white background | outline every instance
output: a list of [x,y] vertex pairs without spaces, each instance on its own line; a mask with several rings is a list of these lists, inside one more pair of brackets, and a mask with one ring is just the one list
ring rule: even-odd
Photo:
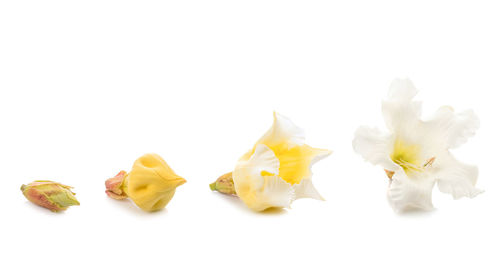
[[[500,16],[495,1],[349,1],[202,1],[4,1],[0,1],[0,159],[1,181],[0,210],[0,279],[431,279],[499,279],[500,230],[498,226],[500,209],[499,170]],[[457,110],[474,109],[482,121],[477,135],[454,153],[460,160],[480,166],[478,186],[486,191],[474,199],[456,200],[434,190],[435,212],[395,214],[386,201],[387,178],[381,168],[372,166],[351,150],[353,131],[361,124],[383,126],[379,105],[394,77],[411,77],[420,92],[418,99],[424,100],[424,113],[428,116],[441,105],[452,105]],[[287,116],[306,130],[308,144],[335,152],[314,166],[314,183],[326,201],[296,200],[292,209],[264,214],[250,212],[238,199],[210,192],[208,184],[233,168],[238,158],[271,126],[273,110]],[[165,210],[152,214],[141,211],[129,201],[115,201],[104,195],[104,180],[123,169],[129,170],[136,158],[147,152],[159,153],[187,183],[179,188]],[[81,205],[58,215],[31,204],[20,194],[19,185],[38,179],[51,179],[73,186]]]

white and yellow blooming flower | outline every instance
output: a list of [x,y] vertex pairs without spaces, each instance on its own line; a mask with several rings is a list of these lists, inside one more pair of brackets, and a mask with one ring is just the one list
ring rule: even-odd
[[356,131],[353,146],[354,150],[373,164],[382,166],[391,180],[387,195],[391,205],[397,212],[416,208],[428,210],[433,208],[431,194],[436,182],[440,191],[451,194],[455,199],[463,197],[473,197],[482,192],[475,187],[478,175],[477,167],[461,163],[452,156],[448,149],[456,148],[466,142],[468,138],[474,135],[479,126],[479,120],[472,110],[457,113],[450,107],[441,107],[430,120],[421,120],[421,103],[413,100],[417,92],[411,81],[406,79],[397,79],[391,84],[388,99],[382,102],[382,112],[389,132],[383,132],[377,129],[363,126]]
[[[273,126],[255,145],[251,150],[241,157],[232,173],[235,193],[250,209],[257,211],[262,211],[269,208],[289,208],[293,201],[300,198],[306,198],[323,199],[313,185],[311,167],[314,163],[328,156],[331,152],[327,150],[313,148],[305,144],[304,132],[284,116],[275,113]],[[217,189],[218,183],[228,183],[227,177],[211,185],[211,189]],[[225,184],[231,186],[232,182]]]

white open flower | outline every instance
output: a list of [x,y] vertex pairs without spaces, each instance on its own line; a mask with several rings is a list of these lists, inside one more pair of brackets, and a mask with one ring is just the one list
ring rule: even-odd
[[234,188],[239,198],[250,208],[256,211],[262,211],[270,207],[289,208],[292,201],[301,198],[323,199],[313,185],[311,167],[314,163],[328,156],[331,152],[327,150],[313,148],[305,144],[304,132],[285,117],[275,113],[273,126],[255,145],[252,150],[246,153],[238,162],[232,174],[234,182]]
[[417,91],[409,79],[397,79],[391,84],[388,99],[382,102],[382,112],[389,132],[383,132],[377,129],[363,126],[356,131],[353,146],[354,150],[373,164],[382,166],[391,180],[387,195],[391,205],[396,211],[400,211],[417,208],[428,210],[433,208],[432,201],[432,190],[436,182],[440,191],[451,194],[455,199],[463,197],[473,197],[482,192],[475,187],[478,175],[477,167],[462,163],[454,158],[449,149],[458,147],[474,135],[479,126],[479,120],[472,110],[455,113],[451,107],[440,107],[431,119],[425,121],[421,120],[421,102],[413,101]]

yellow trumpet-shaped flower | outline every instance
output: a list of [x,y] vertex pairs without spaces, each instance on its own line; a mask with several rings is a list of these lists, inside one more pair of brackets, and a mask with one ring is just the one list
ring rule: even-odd
[[151,212],[163,209],[174,196],[176,188],[186,182],[185,179],[177,175],[159,155],[153,154],[146,154],[136,160],[129,174],[124,171],[120,171],[115,177],[111,178],[106,181],[106,193],[111,197],[115,199],[123,199],[130,197],[138,207],[145,211]]
[[251,210],[260,211],[273,207],[288,208],[293,201],[300,198],[306,198],[323,199],[313,185],[311,167],[314,163],[327,156],[332,152],[326,150],[313,148],[305,144],[304,132],[284,116],[275,113],[273,126],[255,145],[250,151],[240,158],[232,174],[236,194]]

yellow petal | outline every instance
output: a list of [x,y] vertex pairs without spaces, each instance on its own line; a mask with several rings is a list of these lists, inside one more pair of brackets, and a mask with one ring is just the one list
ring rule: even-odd
[[177,187],[185,183],[185,179],[177,175],[159,155],[153,154],[146,154],[135,161],[132,170],[128,176],[127,193],[137,206],[146,211],[154,211],[159,210],[165,207],[167,203],[171,200]]
[[292,185],[300,183],[303,179],[311,177],[312,175],[310,168],[313,163],[329,155],[331,151],[313,148],[307,145],[295,146],[291,148],[287,147],[284,142],[280,145],[272,146],[270,147],[280,162],[279,177]]
[[233,173],[236,194],[253,210],[260,211],[272,207],[289,207],[292,201],[299,198],[306,198],[323,199],[312,185],[311,176],[311,165],[330,154],[328,150],[313,148],[304,144],[304,133],[287,118],[275,113],[273,125],[248,153],[241,157]]
[[316,149],[304,144],[305,139],[303,130],[295,125],[291,120],[275,112],[273,125],[259,140],[251,150],[243,156],[240,160],[248,160],[254,153],[258,144],[263,144],[270,148],[278,159],[280,164],[279,176],[287,182],[291,184],[298,184],[303,179],[311,176],[310,167],[315,162],[329,155],[332,152],[322,149]]

